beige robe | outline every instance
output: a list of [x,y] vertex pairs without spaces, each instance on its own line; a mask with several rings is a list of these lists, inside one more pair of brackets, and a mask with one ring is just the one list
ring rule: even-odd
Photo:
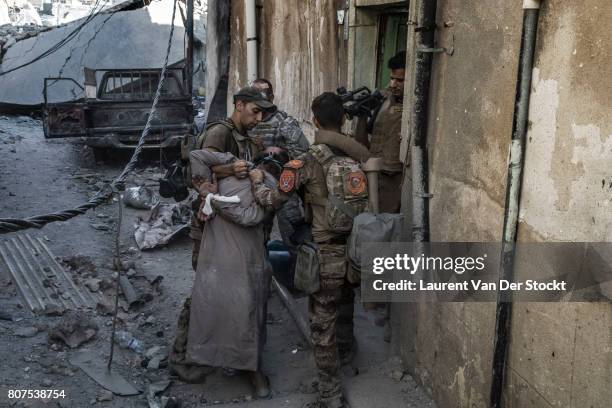
[[[237,195],[241,201],[237,204],[214,204],[215,216],[205,223],[192,296],[186,363],[253,371],[259,369],[260,359],[266,336],[266,308],[271,276],[271,271],[266,260],[264,222],[267,215],[263,208],[254,202],[249,178],[241,180],[234,177],[229,177],[219,181],[219,194],[227,196]],[[202,150],[191,153],[194,174],[198,174],[197,166],[193,166],[194,160],[201,160],[208,166],[226,163],[228,154]]]

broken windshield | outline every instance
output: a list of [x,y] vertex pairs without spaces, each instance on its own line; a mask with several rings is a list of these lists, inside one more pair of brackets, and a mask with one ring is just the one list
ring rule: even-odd
[[[117,72],[107,72],[103,77],[98,96],[99,99],[110,100],[152,100],[155,94],[160,78],[160,71],[119,71]],[[168,73],[161,92],[161,97],[166,98],[175,98],[184,96],[183,88],[174,73]]]

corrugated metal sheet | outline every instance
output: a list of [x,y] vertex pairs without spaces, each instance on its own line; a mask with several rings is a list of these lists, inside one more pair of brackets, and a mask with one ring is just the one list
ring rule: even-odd
[[42,313],[54,310],[60,310],[86,308],[94,308],[101,299],[100,294],[93,294],[87,289],[77,286],[70,275],[66,271],[57,261],[55,257],[45,243],[39,238],[33,238],[25,234],[0,241],[0,256],[3,261],[2,267],[6,268],[22,300],[23,305],[35,313]]

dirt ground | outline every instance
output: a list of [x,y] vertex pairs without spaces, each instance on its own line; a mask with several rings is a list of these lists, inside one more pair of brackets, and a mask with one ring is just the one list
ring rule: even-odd
[[[139,396],[123,397],[110,395],[68,360],[77,352],[87,351],[103,362],[109,355],[111,317],[94,310],[83,311],[99,328],[93,339],[73,349],[49,342],[48,333],[62,317],[35,316],[23,307],[4,263],[0,260],[0,310],[12,320],[0,320],[0,355],[2,359],[0,374],[0,406],[55,407],[150,407],[146,394],[150,384],[162,381],[172,381],[162,396],[176,398],[182,407],[228,406],[237,407],[300,407],[317,396],[311,382],[316,374],[312,357],[291,318],[275,294],[269,300],[268,335],[264,358],[264,370],[271,381],[272,395],[270,399],[256,401],[248,381],[240,374],[229,377],[219,369],[202,384],[194,385],[186,384],[171,376],[166,368],[147,368],[148,359],[128,349],[116,348],[113,368],[143,392]],[[70,208],[84,202],[122,170],[122,162],[96,163],[90,149],[76,140],[44,140],[41,121],[25,117],[0,116],[0,217],[20,218]],[[162,248],[142,252],[135,249],[134,225],[139,217],[147,217],[148,211],[125,208],[121,238],[122,259],[130,264],[134,270],[130,279],[139,290],[150,293],[148,301],[138,308],[128,308],[122,300],[118,330],[126,330],[142,342],[146,351],[158,346],[162,355],[172,342],[178,314],[184,300],[190,293],[193,280],[190,240],[185,236]],[[426,408],[435,406],[408,374],[403,374],[398,359],[388,356],[388,344],[382,341],[382,328],[375,324],[377,315],[365,312],[358,306],[356,317],[356,334],[359,344],[358,363],[360,374],[344,380],[347,396],[353,408],[400,407]],[[68,268],[77,281],[90,261],[94,268],[84,273],[111,282],[113,246],[118,208],[117,202],[110,202],[67,222],[53,223],[40,230],[33,229],[20,233],[42,238],[57,257],[77,264],[74,270]],[[8,400],[8,389],[52,389],[65,391],[65,398],[45,400]],[[150,157],[127,184],[154,187],[162,172],[159,162]],[[306,314],[306,297],[297,301]],[[152,284],[159,275],[164,278],[158,285]],[[0,236],[0,241],[16,236],[8,234]],[[103,293],[113,294],[111,287]]]

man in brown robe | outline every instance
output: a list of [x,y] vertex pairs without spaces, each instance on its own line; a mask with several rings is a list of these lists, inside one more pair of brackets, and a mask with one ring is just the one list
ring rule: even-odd
[[[266,310],[271,274],[265,251],[266,227],[264,222],[269,214],[254,201],[249,178],[242,179],[232,176],[221,179],[211,191],[227,197],[238,196],[240,203],[226,203],[212,199],[211,203],[215,214],[204,223],[203,234],[192,295],[186,356],[186,363],[191,365],[221,367],[249,371],[258,397],[266,397],[270,392],[266,379],[261,370],[261,358],[266,336]],[[229,164],[236,159],[232,154],[215,152],[208,150],[197,150],[190,154],[193,174],[210,180],[212,166]],[[288,157],[276,154],[266,156],[260,168],[266,169],[266,182],[272,186],[277,182],[269,172],[279,172]]]

